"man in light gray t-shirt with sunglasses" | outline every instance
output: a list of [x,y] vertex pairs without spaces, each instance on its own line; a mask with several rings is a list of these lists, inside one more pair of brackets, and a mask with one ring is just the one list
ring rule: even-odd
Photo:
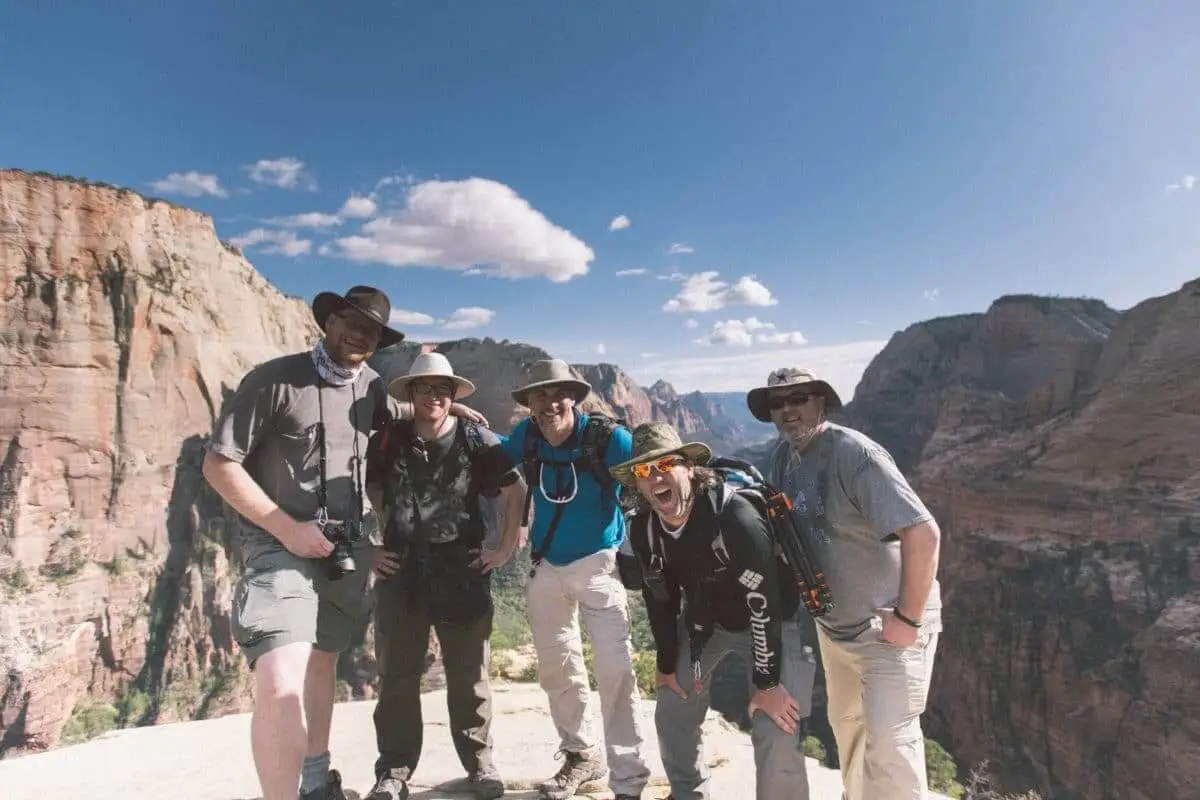
[[936,521],[883,447],[860,432],[828,421],[825,416],[843,407],[834,387],[809,370],[786,367],[771,372],[765,385],[749,391],[746,402],[756,419],[775,424],[781,436],[768,464],[767,480],[786,494],[821,542],[819,557],[833,596],[834,609],[815,620],[826,680],[828,718],[837,742],[846,800],[896,800],[927,796],[923,733],[919,719],[925,708],[941,625],[941,596],[936,577],[941,535]]

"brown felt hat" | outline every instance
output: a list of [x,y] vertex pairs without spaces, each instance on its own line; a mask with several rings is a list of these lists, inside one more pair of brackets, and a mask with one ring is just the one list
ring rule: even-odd
[[381,290],[367,286],[353,286],[342,296],[328,290],[317,294],[311,305],[314,320],[322,331],[326,330],[327,319],[330,314],[347,308],[353,309],[375,322],[382,328],[379,344],[380,348],[399,343],[405,338],[405,334],[389,327],[391,307],[389,296]]

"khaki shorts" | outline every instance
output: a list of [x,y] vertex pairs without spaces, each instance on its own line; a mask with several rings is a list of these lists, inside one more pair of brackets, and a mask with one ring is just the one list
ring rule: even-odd
[[280,547],[258,552],[248,559],[243,573],[234,590],[231,618],[233,635],[252,667],[262,655],[285,645],[301,642],[310,643],[318,650],[341,653],[347,649],[371,612],[366,588],[370,566],[370,545],[365,537],[353,547],[357,570],[333,582],[326,577],[326,564],[323,560],[301,558]]

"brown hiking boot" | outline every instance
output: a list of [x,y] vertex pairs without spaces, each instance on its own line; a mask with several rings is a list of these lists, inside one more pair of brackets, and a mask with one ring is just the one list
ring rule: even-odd
[[491,770],[481,770],[470,775],[468,781],[472,793],[476,800],[496,800],[505,794],[506,788],[498,773]]
[[538,785],[538,789],[547,800],[566,800],[574,796],[581,785],[604,777],[605,771],[599,759],[568,751],[562,750],[555,756],[564,755],[564,764],[554,776]]

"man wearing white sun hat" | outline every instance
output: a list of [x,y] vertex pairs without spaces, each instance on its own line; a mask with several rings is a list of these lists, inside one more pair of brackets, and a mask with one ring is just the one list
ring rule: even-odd
[[[380,684],[375,723],[379,753],[370,800],[404,800],[420,755],[423,730],[420,687],[430,626],[436,631],[443,655],[452,741],[476,797],[482,800],[503,796],[504,785],[492,760],[489,646],[493,615],[490,573],[510,560],[521,537],[521,513],[525,487],[519,472],[509,465],[495,433],[470,420],[459,420],[449,413],[450,405],[476,391],[471,381],[455,374],[444,354],[433,352],[419,354],[407,374],[392,381],[387,391],[397,400],[412,403],[414,419],[394,421],[372,440],[367,462],[367,489],[380,513],[382,539],[372,564],[379,578],[376,609],[376,651]],[[504,507],[502,532],[495,550],[482,547],[489,535],[484,505],[498,495]]]

